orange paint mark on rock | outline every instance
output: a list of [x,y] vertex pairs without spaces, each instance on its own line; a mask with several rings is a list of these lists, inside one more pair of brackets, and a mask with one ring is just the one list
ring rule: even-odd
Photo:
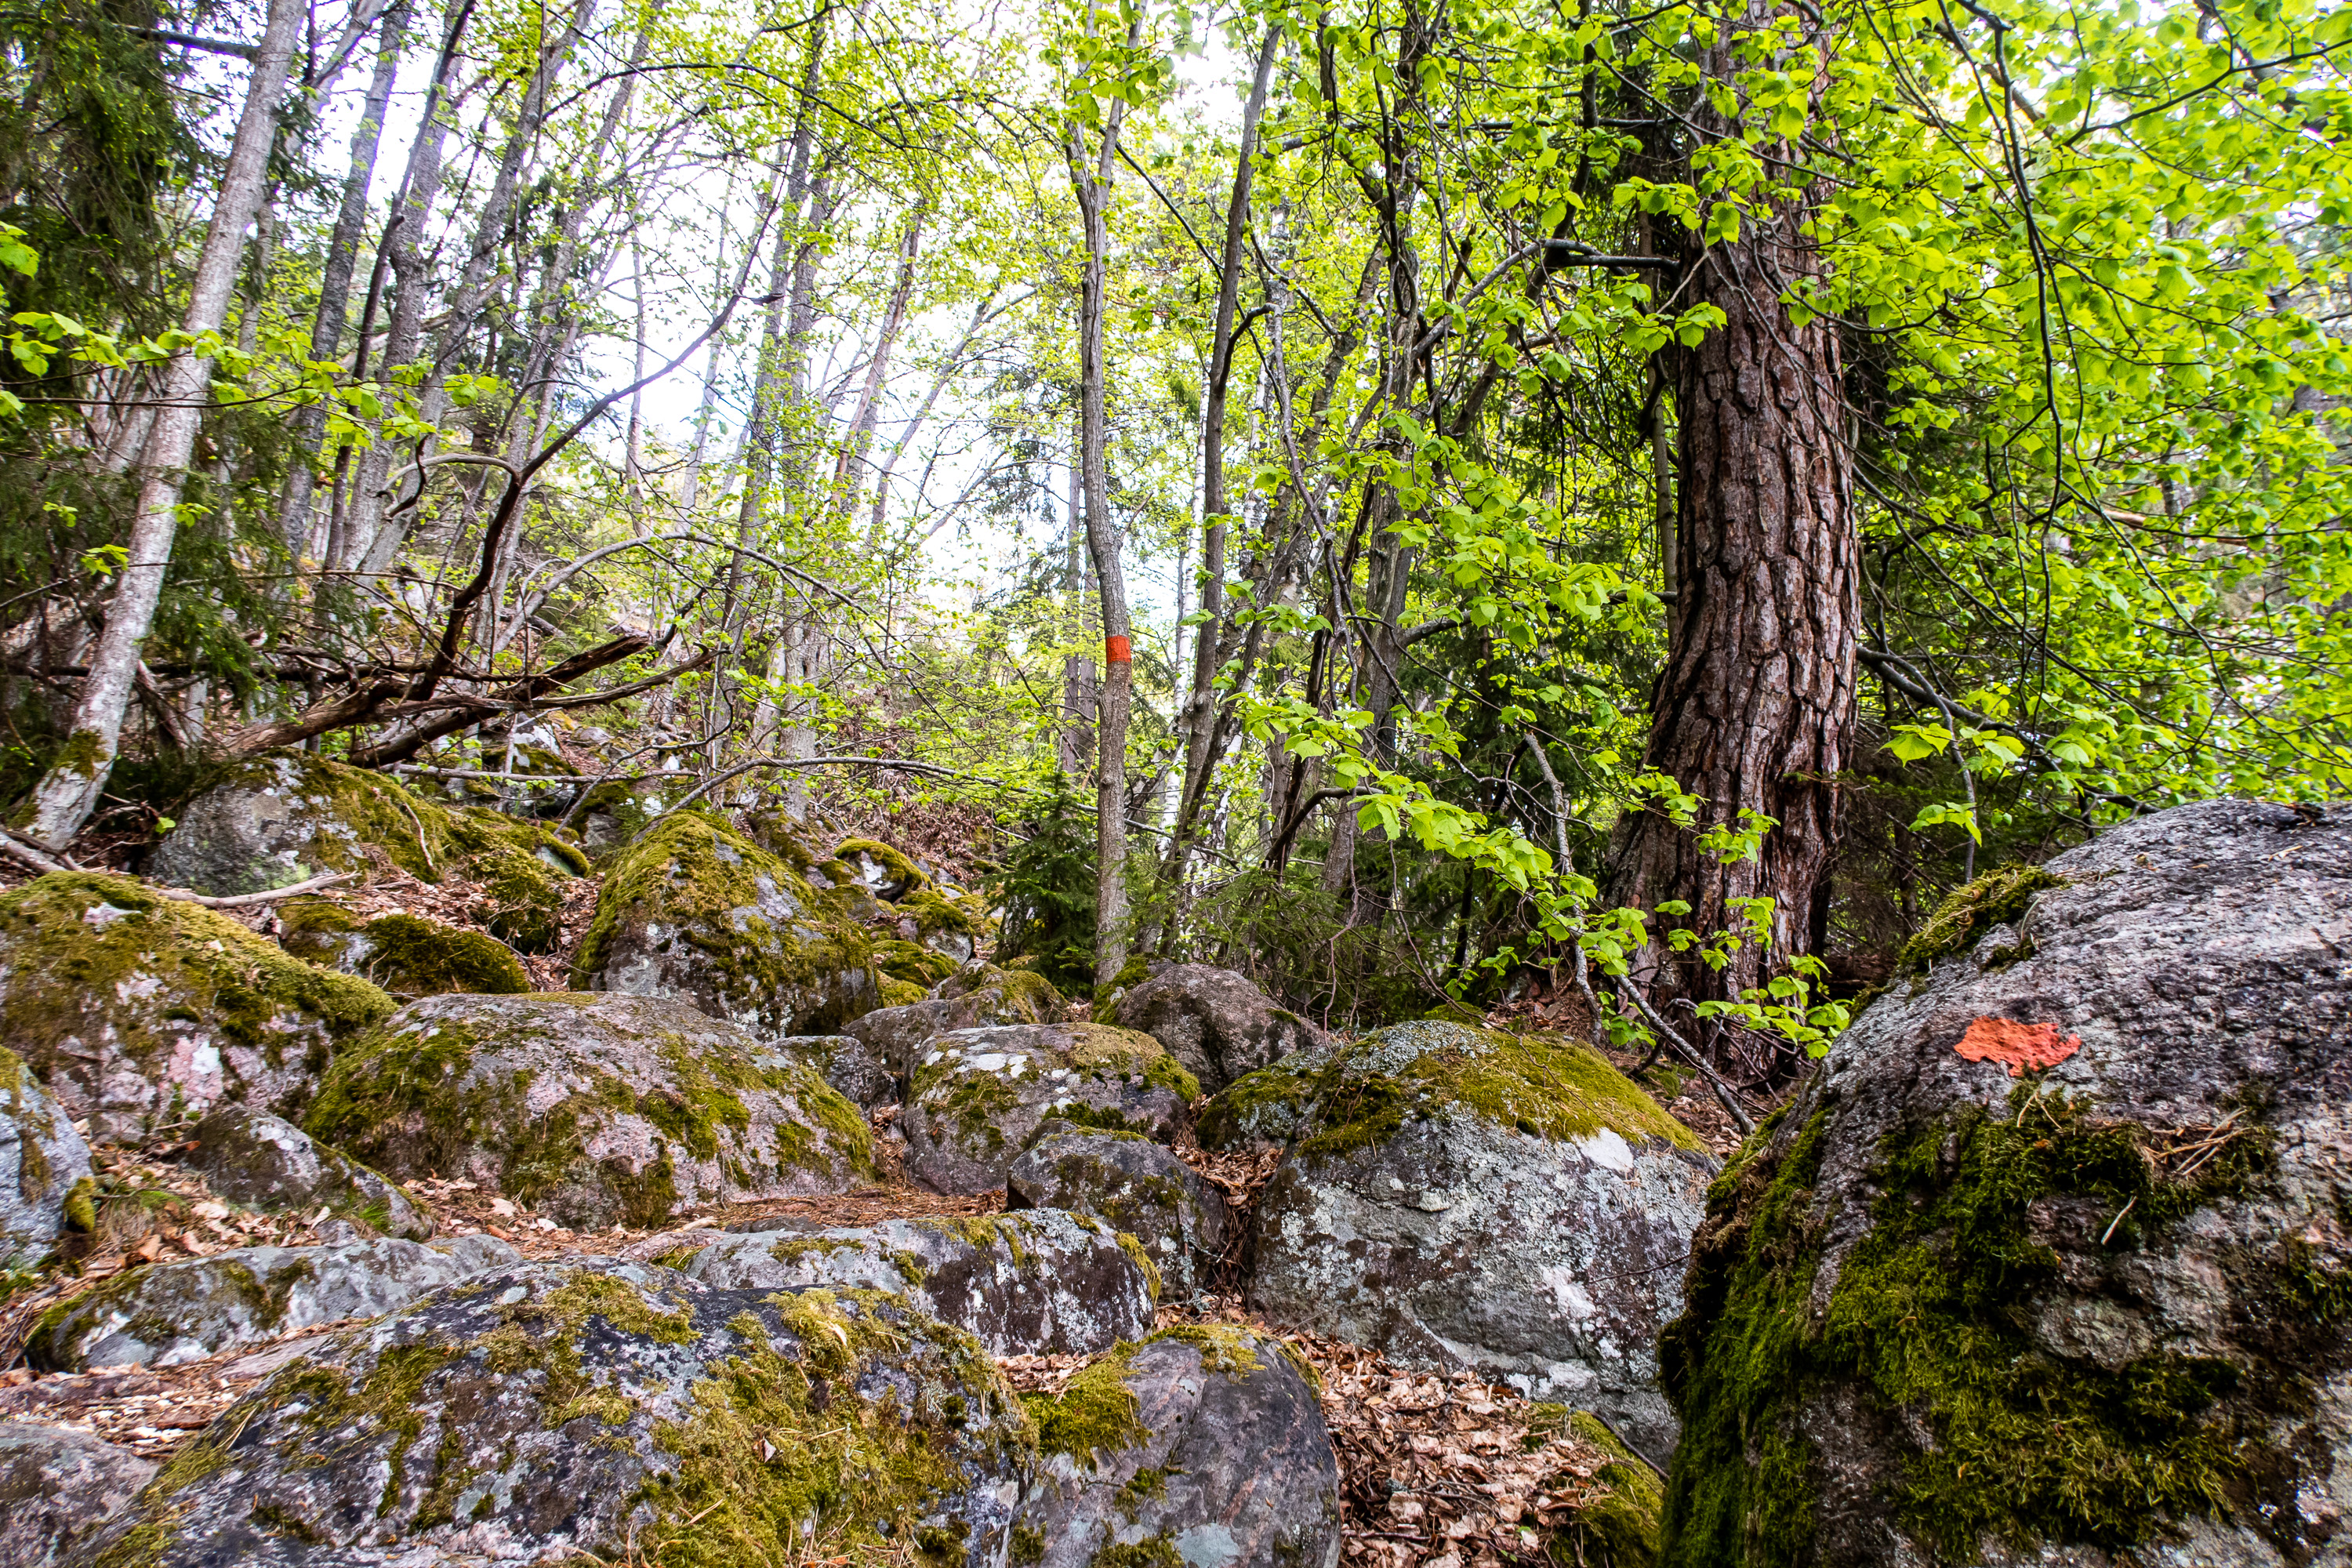
[[2011,1078],[2021,1077],[2027,1070],[2042,1070],[2066,1059],[2081,1049],[2079,1037],[2072,1034],[2062,1036],[2056,1024],[2028,1024],[1982,1016],[1972,1022],[1955,1048],[1959,1057],[1971,1061],[1996,1061],[2008,1067]]

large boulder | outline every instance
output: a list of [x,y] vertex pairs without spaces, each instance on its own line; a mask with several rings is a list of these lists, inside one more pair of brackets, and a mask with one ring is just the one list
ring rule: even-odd
[[1068,1005],[1046,978],[1026,971],[1004,969],[977,962],[964,965],[939,983],[921,1001],[877,1009],[844,1026],[844,1032],[865,1043],[888,1069],[903,1079],[908,1076],[930,1042],[943,1035],[968,1028],[1060,1023],[1068,1016]]
[[745,1029],[677,1001],[631,995],[554,993],[516,996],[445,994],[412,1003],[337,1059],[305,1124],[307,1131],[400,1181],[432,1175],[472,1179],[571,1226],[656,1226],[680,1205],[838,1193],[877,1177],[866,1119],[800,1058],[773,1049]]
[[0,1035],[75,1120],[87,1120],[96,1139],[135,1143],[156,1126],[194,1119],[221,1103],[241,1103],[293,1114],[308,1103],[320,1074],[340,1047],[392,1013],[393,1000],[373,984],[297,960],[226,916],[187,901],[165,899],[132,878],[63,872],[37,879],[0,895]]
[[1024,1395],[1038,1426],[1041,1464],[1016,1531],[1016,1553],[1026,1544],[1042,1568],[1091,1568],[1097,1564],[1213,1564],[1217,1568],[1336,1568],[1342,1546],[1339,1468],[1309,1373],[1278,1342],[1223,1325],[1170,1329],[1106,1355],[1080,1371],[1058,1395]]
[[1685,1426],[1666,1499],[1662,1561],[1680,1564],[2000,1563],[2218,1568],[2345,1563],[2352,1539],[2352,811],[2221,801],[2179,807],[2114,827],[2037,870],[2001,872],[1953,898],[1909,958],[1921,973],[1873,1002],[1714,1185],[1690,1267],[1688,1312],[1667,1333],[1663,1372]]
[[1213,1094],[1238,1078],[1307,1047],[1326,1043],[1324,1033],[1300,1016],[1276,1006],[1246,975],[1202,964],[1168,964],[1118,997],[1109,1021],[1153,1036]]
[[54,1306],[40,1317],[26,1342],[27,1360],[47,1370],[73,1372],[100,1366],[173,1365],[202,1360],[236,1345],[274,1340],[317,1324],[388,1312],[436,1288],[466,1279],[482,1268],[481,1241],[444,1249],[391,1237],[300,1247],[253,1247],[134,1269]]
[[380,1173],[315,1141],[297,1126],[278,1117],[238,1105],[215,1110],[195,1127],[184,1164],[205,1174],[209,1192],[228,1203],[260,1212],[312,1214],[321,1209],[347,1220],[356,1220],[383,1234],[412,1240],[426,1240],[435,1229],[431,1215]]
[[68,1202],[92,1181],[89,1148],[55,1098],[32,1077],[21,1057],[0,1048],[0,1263],[21,1268],[40,1262],[65,1226]]
[[588,871],[586,856],[560,836],[538,824],[484,808],[452,809],[411,793],[394,778],[299,752],[280,751],[234,763],[219,782],[184,806],[146,868],[155,880],[212,895],[236,895],[290,886],[329,871],[366,872],[378,856],[428,883],[459,879],[476,889],[477,912],[494,935],[526,952],[551,952],[561,939],[564,881]]
[[1008,1170],[1007,1207],[1018,1210],[1068,1210],[1097,1217],[1137,1239],[1172,1289],[1186,1297],[1209,1282],[1209,1273],[1233,1240],[1229,1208],[1223,1194],[1169,1150],[1138,1133],[1089,1129],[1048,1121]]
[[759,847],[716,816],[691,810],[671,814],[609,862],[592,925],[574,960],[574,982],[591,991],[688,999],[705,1012],[772,1036],[830,1034],[882,1001],[868,935],[846,912],[844,891],[820,892],[792,861]]
[[369,979],[391,994],[405,998],[453,992],[513,994],[532,990],[527,973],[512,950],[491,936],[411,914],[393,913],[364,921],[328,899],[306,896],[289,900],[279,910],[278,944],[295,956]]
[[696,1256],[686,1273],[719,1287],[883,1291],[902,1298],[911,1309],[976,1335],[992,1354],[1092,1354],[1150,1331],[1159,1282],[1135,1241],[1099,1220],[1057,1212],[1034,1212],[968,1217],[886,1221],[868,1229],[788,1230],[725,1237]]
[[394,1316],[326,1338],[221,1415],[99,1541],[145,1568],[585,1561],[657,1563],[904,1562],[929,1568],[998,1568],[1035,1450],[1016,1398],[973,1341],[882,1297],[713,1289],[657,1267],[607,1262],[523,1265],[436,1292]]
[[21,1422],[0,1422],[0,1568],[46,1568],[68,1561],[79,1547],[110,1519],[125,1510],[156,1472],[158,1465],[84,1431]]
[[1408,1365],[1469,1365],[1530,1395],[1598,1411],[1655,1460],[1673,1451],[1675,1425],[1656,1383],[1656,1335],[1682,1308],[1681,1271],[1715,1166],[1696,1138],[1590,1047],[1563,1038],[1512,1035],[1425,1020],[1381,1029],[1350,1045],[1314,1047],[1239,1079],[1202,1110],[1204,1146],[1286,1143],[1289,1150],[1257,1202],[1250,1304],[1268,1318],[1375,1348]]
[[862,1109],[871,1110],[898,1102],[898,1080],[866,1044],[851,1036],[844,1036],[785,1037],[774,1042],[775,1048],[806,1059],[835,1090]]
[[1083,1125],[1139,1132],[1158,1142],[1173,1141],[1198,1090],[1197,1081],[1149,1037],[1106,1026],[1082,1023],[964,1029],[932,1039],[912,1068],[908,1100],[897,1121],[907,1141],[907,1171],[917,1182],[940,1193],[979,1193],[1005,1185],[1011,1164],[1040,1125],[1051,1117]]

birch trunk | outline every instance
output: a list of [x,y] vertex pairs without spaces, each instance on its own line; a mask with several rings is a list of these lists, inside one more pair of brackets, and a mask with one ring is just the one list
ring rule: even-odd
[[[173,548],[182,488],[209,393],[210,361],[192,351],[172,359],[165,374],[163,404],[151,437],[128,549],[65,748],[34,793],[26,829],[34,838],[60,851],[87,820],[98,802],[119,749],[121,726]],[[218,331],[235,289],[244,237],[260,205],[289,62],[309,8],[299,0],[273,0],[262,40],[256,51],[242,111],[194,277],[182,329],[194,335]]]

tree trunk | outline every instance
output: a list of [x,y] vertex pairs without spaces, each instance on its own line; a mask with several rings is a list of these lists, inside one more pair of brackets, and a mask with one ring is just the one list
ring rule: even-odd
[[[1722,972],[1655,948],[1651,983],[1663,998],[1735,999],[1818,943],[1825,928],[1842,771],[1848,765],[1854,710],[1858,570],[1850,452],[1843,436],[1838,336],[1826,319],[1798,326],[1781,300],[1822,268],[1805,229],[1811,207],[1802,200],[1771,214],[1753,214],[1738,241],[1712,245],[1685,258],[1686,294],[1723,309],[1727,324],[1676,356],[1671,368],[1681,481],[1675,488],[1672,621],[1668,658],[1654,689],[1646,763],[1701,799],[1699,826],[1735,826],[1743,808],[1776,819],[1759,858],[1726,864],[1658,812],[1630,816],[1615,848],[1612,896],[1628,906],[1685,900],[1692,912],[1658,922],[1708,933],[1742,923],[1735,900],[1772,900],[1769,941],[1746,943]],[[1733,80],[1738,31],[1729,28],[1703,58],[1714,79]],[[1738,132],[1702,96],[1695,112],[1708,138]],[[1746,29],[1769,26],[1777,7],[1751,0]],[[1794,47],[1825,53],[1826,38],[1811,21]],[[1786,147],[1759,150],[1770,159],[1798,155]]]
[[1107,990],[1125,965],[1130,938],[1126,879],[1126,745],[1132,700],[1130,627],[1118,541],[1109,513],[1106,457],[1105,297],[1108,247],[1106,205],[1109,196],[1124,103],[1114,99],[1106,110],[1097,161],[1090,170],[1084,132],[1073,125],[1068,146],[1070,170],[1085,228],[1086,253],[1080,302],[1080,460],[1089,552],[1099,587],[1106,656],[1097,728],[1097,862],[1096,984]]
[[[122,720],[141,664],[141,650],[159,601],[174,542],[182,488],[209,394],[211,361],[192,351],[172,359],[165,375],[163,403],[150,440],[128,549],[66,746],[34,794],[27,829],[36,839],[61,851],[95,808],[118,752]],[[260,205],[289,61],[309,7],[299,0],[273,0],[263,37],[256,51],[243,108],[194,277],[182,329],[197,336],[220,329],[235,286],[244,237]]]

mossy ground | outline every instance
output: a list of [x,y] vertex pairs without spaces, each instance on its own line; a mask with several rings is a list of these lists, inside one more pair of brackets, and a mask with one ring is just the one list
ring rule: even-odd
[[[1242,1077],[1211,1100],[1202,1111],[1199,1134],[1206,1147],[1228,1147],[1272,1132],[1273,1142],[1295,1141],[1297,1154],[1311,1162],[1335,1161],[1392,1138],[1407,1120],[1471,1114],[1534,1137],[1560,1142],[1585,1139],[1609,1129],[1633,1143],[1654,1139],[1694,1152],[1703,1147],[1695,1135],[1588,1046],[1564,1037],[1513,1034],[1426,1021],[1375,1032],[1352,1047],[1298,1056]],[[1423,1047],[1388,1071],[1374,1064],[1402,1057],[1416,1042]],[[1406,1031],[1426,1032],[1426,1042],[1417,1042]]]
[[[1686,1312],[1661,1341],[1662,1380],[1685,1423],[1665,1503],[1662,1562],[1696,1568],[1806,1562],[1816,1533],[1809,1400],[1832,1386],[1853,1389],[1928,1439],[1905,1461],[1884,1503],[1895,1523],[1944,1560],[1969,1561],[1987,1536],[2026,1549],[2053,1541],[2128,1553],[2181,1518],[2232,1511],[2262,1494],[2283,1466],[2236,1395],[2254,1369],[2158,1350],[2116,1367],[2051,1353],[2032,1334],[2026,1314],[2060,1283],[2058,1257],[2034,1237],[2035,1205],[2064,1200],[2113,1218],[2104,1246],[2117,1252],[2143,1245],[2199,1207],[2256,1184],[2267,1165],[2267,1139],[2252,1129],[2186,1183],[2171,1181],[2147,1153],[2141,1129],[2097,1121],[2085,1108],[2027,1082],[2003,1115],[1975,1111],[1892,1135],[1885,1145],[1872,1231],[1844,1257],[1824,1312],[1813,1300],[1822,1238],[1811,1200],[1826,1136],[1826,1112],[1794,1129],[1768,1124],[1715,1184],[1694,1250]],[[2264,1285],[2283,1313],[2301,1313],[2284,1280]]]
[[[604,1183],[618,1193],[626,1222],[644,1226],[665,1220],[677,1202],[674,1155],[722,1163],[738,1185],[754,1190],[763,1184],[740,1142],[753,1121],[744,1095],[764,1089],[784,1097],[808,1122],[784,1120],[775,1127],[775,1173],[831,1170],[836,1158],[866,1180],[876,1177],[870,1125],[808,1066],[782,1057],[751,1059],[673,1034],[645,1041],[645,1049],[664,1066],[667,1084],[638,1089],[612,1073],[593,1074],[561,1101],[534,1114],[526,1106],[533,1075],[527,1069],[476,1073],[477,1057],[498,1044],[525,1047],[551,1025],[544,1018],[504,1024],[512,1034],[501,1039],[452,1020],[417,1021],[363,1038],[338,1059],[321,1084],[305,1130],[373,1164],[402,1174],[458,1170],[486,1152],[499,1163],[499,1191],[525,1204],[572,1184]],[[636,1113],[653,1123],[669,1147],[652,1167],[633,1173],[613,1161],[599,1168],[585,1153],[588,1133],[598,1121],[615,1113]],[[539,998],[541,1005],[593,1006],[597,999],[585,994],[552,994]]]
[[[774,1026],[798,1033],[823,1033],[847,1020],[831,982],[845,973],[865,973],[868,995],[879,998],[872,938],[833,901],[822,897],[792,864],[760,848],[718,816],[691,809],[668,816],[609,863],[593,919],[574,960],[575,984],[589,984],[604,969],[616,942],[630,929],[650,921],[676,929],[704,960],[715,1000],[739,1013],[756,1014]],[[759,910],[762,878],[801,911],[781,928]]]
[[1562,1429],[1607,1456],[1594,1476],[1608,1490],[1580,1509],[1546,1546],[1552,1562],[1583,1568],[1653,1568],[1657,1560],[1663,1488],[1656,1472],[1624,1446],[1604,1423],[1590,1414],[1559,1405],[1538,1405],[1529,1433],[1531,1442]]
[[2065,879],[2033,865],[2018,865],[2000,868],[1979,878],[1949,895],[1900,952],[1897,968],[1908,973],[1924,974],[1937,960],[1966,949],[1986,931],[2021,917],[2037,892],[2066,885]]
[[[134,879],[96,873],[63,873],[42,877],[0,895],[0,947],[7,977],[0,984],[0,1034],[45,1078],[73,1074],[87,1044],[67,1056],[68,1042],[111,1028],[121,1051],[143,1069],[161,1070],[178,1037],[158,1024],[178,1022],[211,1027],[228,1041],[257,1049],[274,1068],[315,1058],[323,1067],[331,1045],[383,1021],[394,1008],[391,997],[373,984],[300,961],[224,915],[185,901],[163,899]],[[93,921],[86,917],[102,905],[123,912]]]

